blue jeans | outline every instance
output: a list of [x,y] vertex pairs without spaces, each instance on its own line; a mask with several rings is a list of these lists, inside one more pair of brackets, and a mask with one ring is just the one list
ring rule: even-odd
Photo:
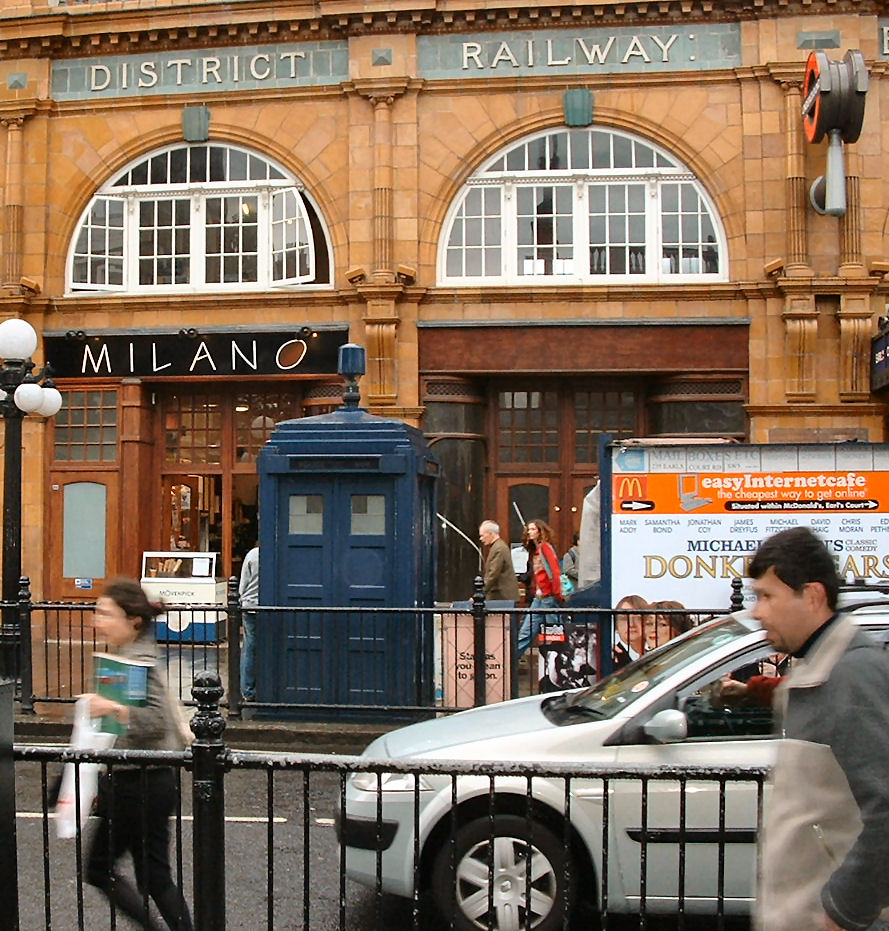
[[547,618],[550,625],[558,622],[556,616],[536,613],[534,609],[558,607],[558,602],[554,594],[546,596],[535,596],[530,605],[528,613],[524,617],[519,628],[517,646],[517,657],[521,657],[528,649]]
[[240,669],[241,693],[245,699],[254,699],[256,686],[254,665],[255,659],[255,637],[256,611],[243,611],[242,616],[242,623],[244,635],[240,658]]

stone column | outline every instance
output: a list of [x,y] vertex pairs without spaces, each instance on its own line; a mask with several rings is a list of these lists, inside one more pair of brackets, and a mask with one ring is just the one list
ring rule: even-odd
[[860,174],[860,156],[855,145],[846,145],[845,150],[846,182],[846,193],[847,207],[845,215],[840,218],[840,261],[839,274],[846,277],[864,275],[865,271],[862,250]]
[[787,276],[800,275],[804,276],[812,274],[808,264],[807,206],[808,200],[805,173],[804,144],[801,115],[801,83],[786,81],[781,84],[784,94],[785,131],[787,155],[787,173],[786,177],[787,197],[786,263],[785,269]]
[[373,200],[373,276],[376,281],[387,284],[395,281],[392,267],[393,223],[393,150],[392,108],[395,97],[391,94],[370,97],[374,110],[374,177]]
[[24,155],[23,128],[25,117],[20,115],[0,116],[0,122],[5,127],[7,135],[6,146],[7,156],[4,181],[4,220],[5,230],[4,243],[3,290],[17,294],[22,292],[20,281],[22,276],[23,260],[24,168]]

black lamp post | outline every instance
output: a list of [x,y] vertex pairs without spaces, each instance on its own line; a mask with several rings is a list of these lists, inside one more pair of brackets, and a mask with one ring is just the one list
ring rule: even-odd
[[[22,419],[27,414],[36,414],[47,417],[56,415],[61,406],[62,396],[49,380],[47,367],[32,375],[35,363],[30,358],[37,346],[37,334],[31,325],[17,317],[0,322],[0,414],[5,424],[3,478],[3,529],[2,602],[2,633],[0,643],[0,678],[16,678],[20,672],[17,657],[20,635],[17,606],[21,571],[22,452]],[[30,669],[30,656],[24,661]]]

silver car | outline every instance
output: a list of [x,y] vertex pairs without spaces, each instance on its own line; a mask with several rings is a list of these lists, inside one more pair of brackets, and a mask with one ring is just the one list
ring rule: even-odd
[[[760,791],[755,778],[725,784],[722,813],[718,781],[673,779],[648,781],[592,778],[572,778],[567,800],[565,778],[533,778],[504,775],[492,779],[483,775],[357,773],[348,780],[340,830],[349,878],[400,896],[414,895],[415,879],[460,931],[562,928],[566,910],[583,901],[596,909],[606,888],[608,913],[638,913],[643,903],[647,913],[675,913],[681,892],[687,914],[746,913],[752,904]],[[614,767],[689,766],[768,767],[774,762],[771,708],[726,703],[720,696],[726,677],[741,679],[754,674],[781,674],[784,667],[753,617],[742,612],[709,622],[650,653],[589,689],[535,696],[476,709],[398,729],[369,744],[364,755],[369,761],[505,761]],[[881,635],[889,621],[885,605],[852,613]],[[607,825],[603,856],[603,807],[607,796]]]

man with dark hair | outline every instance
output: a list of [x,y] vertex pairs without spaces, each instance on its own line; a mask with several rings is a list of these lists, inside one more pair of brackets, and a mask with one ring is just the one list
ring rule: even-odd
[[757,601],[753,612],[777,651],[791,653],[795,660],[791,673],[776,692],[775,705],[782,732],[761,838],[761,871],[755,927],[761,931],[835,931],[839,929],[889,929],[879,915],[889,901],[889,656],[846,616],[836,614],[839,581],[831,554],[809,528],[798,527],[775,534],[763,542],[748,567]]

